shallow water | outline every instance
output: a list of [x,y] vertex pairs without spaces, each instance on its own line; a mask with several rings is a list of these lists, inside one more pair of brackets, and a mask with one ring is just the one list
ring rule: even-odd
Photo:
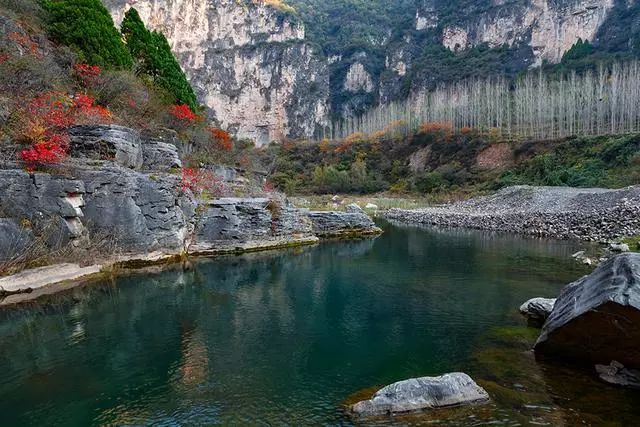
[[[28,309],[2,313],[0,327],[0,412],[2,425],[200,425],[223,424],[248,425],[330,425],[351,423],[342,410],[343,401],[358,391],[410,377],[462,370],[472,374],[495,398],[490,406],[439,412],[435,415],[374,420],[370,423],[420,424],[424,423],[481,424],[488,422],[511,425],[539,422],[550,424],[597,423],[603,420],[625,422],[640,414],[639,396],[598,383],[587,373],[536,363],[528,350],[538,332],[525,327],[516,307],[532,296],[555,296],[561,286],[586,272],[570,258],[578,244],[463,231],[441,231],[383,224],[386,233],[376,239],[325,243],[312,247],[198,261],[193,269],[131,276],[75,290]],[[595,402],[587,396],[609,396]]]

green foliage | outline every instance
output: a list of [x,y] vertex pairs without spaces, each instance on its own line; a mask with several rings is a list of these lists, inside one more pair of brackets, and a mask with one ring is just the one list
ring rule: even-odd
[[421,193],[430,193],[445,187],[445,181],[440,173],[436,172],[429,172],[421,175],[416,178],[414,186],[417,191]]
[[[277,188],[293,193],[369,193],[386,190],[396,192],[410,191],[422,194],[478,193],[510,185],[537,185],[616,188],[640,183],[640,135],[630,135],[574,138],[558,141],[525,142],[511,145],[513,157],[519,160],[515,165],[509,165],[509,161],[498,162],[490,169],[478,167],[478,155],[495,142],[490,135],[480,133],[466,134],[454,133],[426,138],[423,133],[404,139],[387,136],[371,139],[352,144],[341,142],[314,144],[310,143],[268,147],[266,151],[272,158],[273,172],[270,178]],[[409,167],[410,157],[413,164]]]
[[198,111],[198,103],[194,92],[179,64],[173,54],[166,38],[162,33],[155,31],[151,32],[145,26],[135,9],[131,8],[126,13],[121,26],[121,30],[130,53],[138,64],[139,72],[151,77],[155,84],[164,89],[173,96],[175,103],[188,105],[194,111]]
[[128,68],[132,63],[132,58],[124,45],[109,13],[99,0],[43,0],[43,7],[46,13],[47,30],[53,39],[60,43],[71,47],[78,55],[80,62],[84,62],[105,67]]
[[564,142],[550,151],[532,156],[513,169],[503,174],[498,181],[498,186],[521,184],[584,187],[618,187],[640,183],[640,164],[638,156],[640,149],[640,139],[638,135],[628,136],[585,138],[577,138]]
[[561,61],[565,62],[573,60],[578,60],[586,57],[592,54],[594,50],[593,46],[589,42],[588,40],[583,41],[580,37],[577,42],[566,52],[564,54]]
[[622,238],[622,243],[626,243],[629,247],[631,251],[636,252],[640,252],[640,235],[635,235],[637,236],[630,236],[623,239]]

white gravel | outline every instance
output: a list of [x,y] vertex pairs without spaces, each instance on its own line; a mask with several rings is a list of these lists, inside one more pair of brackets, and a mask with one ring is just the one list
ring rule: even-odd
[[573,238],[591,241],[608,241],[624,236],[640,234],[640,185],[618,189],[514,186],[503,189],[492,195],[474,198],[465,201],[434,207],[413,210],[391,209],[383,214],[386,218],[409,223],[420,223],[443,227],[461,227],[518,233],[546,237],[569,239]]

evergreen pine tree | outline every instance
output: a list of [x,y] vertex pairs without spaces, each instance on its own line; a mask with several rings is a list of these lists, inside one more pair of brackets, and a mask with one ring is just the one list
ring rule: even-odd
[[196,96],[184,73],[172,52],[166,37],[161,33],[156,31],[150,32],[145,26],[136,10],[132,8],[126,12],[121,26],[121,30],[130,53],[137,62],[139,72],[150,76],[157,85],[163,88],[173,96],[175,102],[189,105],[192,110],[196,111],[198,107]]
[[95,65],[106,67],[128,68],[132,63],[131,55],[123,43],[120,34],[115,26],[109,13],[99,0],[43,0],[43,7],[47,13],[47,29],[53,39],[72,48],[78,54],[80,61]]

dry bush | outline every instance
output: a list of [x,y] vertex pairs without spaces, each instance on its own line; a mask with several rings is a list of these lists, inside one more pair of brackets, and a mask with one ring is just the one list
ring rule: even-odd
[[18,239],[16,239],[15,246],[17,250],[11,258],[0,262],[0,276],[15,274],[23,270],[57,263],[68,262],[76,263],[82,266],[91,265],[104,259],[116,257],[121,253],[117,240],[112,233],[97,233],[91,236],[82,236],[78,240],[66,241],[60,231],[60,217],[53,217],[35,227],[27,220],[21,221],[21,231],[19,236],[34,236],[25,247],[18,247]]

